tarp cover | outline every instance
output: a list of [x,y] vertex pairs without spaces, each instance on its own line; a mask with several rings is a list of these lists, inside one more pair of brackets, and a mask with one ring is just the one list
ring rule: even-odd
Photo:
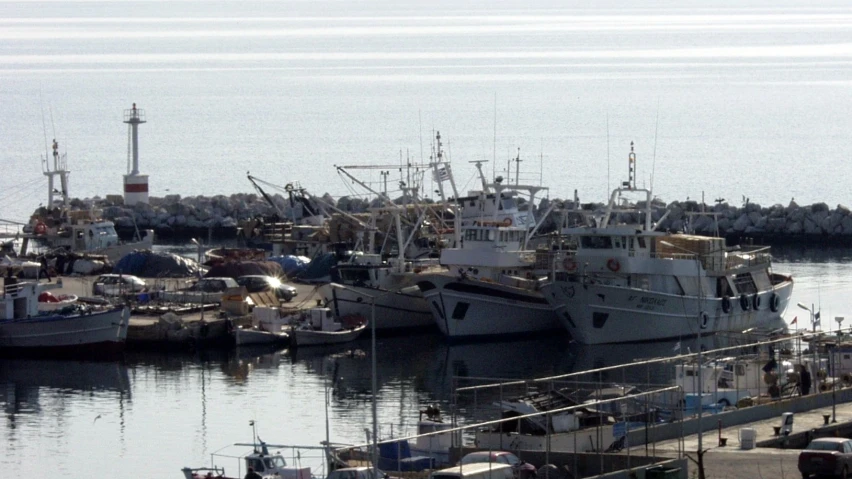
[[284,271],[280,264],[273,261],[234,261],[211,267],[205,276],[210,277],[227,277],[236,278],[240,276],[251,275],[264,275],[278,277],[284,277]]
[[327,281],[329,277],[331,268],[337,264],[337,256],[333,253],[328,253],[316,256],[302,273],[303,274],[298,275],[298,279],[303,281],[310,282]]
[[304,256],[286,255],[281,256],[271,257],[268,259],[280,264],[285,274],[289,277],[294,277],[298,275],[307,268],[307,266],[310,262],[309,258]]
[[129,274],[144,277],[178,277],[197,276],[199,269],[198,264],[193,260],[182,257],[175,254],[162,252],[154,252],[146,250],[142,250],[129,253],[120,259],[113,268],[112,273]]

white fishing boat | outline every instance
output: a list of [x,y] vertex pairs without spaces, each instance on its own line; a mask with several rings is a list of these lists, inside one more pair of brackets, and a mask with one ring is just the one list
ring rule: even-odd
[[[287,461],[280,451],[270,452],[270,448],[292,450],[294,457],[303,457],[302,451],[324,452],[326,448],[319,446],[296,446],[269,444],[261,440],[257,435],[254,421],[250,421],[254,434],[254,439],[252,443],[237,443],[223,447],[211,454],[211,465],[199,467],[183,467],[181,471],[185,479],[239,479],[244,477],[244,472],[252,470],[263,479],[312,479],[311,467],[288,466]],[[236,473],[227,474],[224,463],[236,464]],[[241,448],[250,447],[250,452],[246,453],[238,452]],[[303,455],[308,458],[308,453]]]
[[[659,419],[656,410],[648,410],[646,402],[630,397],[640,392],[633,386],[612,385],[597,389],[575,389],[567,388],[539,391],[511,399],[502,400],[495,404],[501,409],[501,419],[519,418],[501,423],[494,427],[476,430],[475,442],[480,449],[540,451],[551,450],[563,452],[617,451],[620,447],[619,440],[628,428],[651,421],[655,422]],[[622,399],[616,402],[598,403],[610,399]],[[567,411],[562,410],[570,407],[577,407]]]
[[366,318],[369,326],[373,316],[373,302],[375,302],[376,329],[383,331],[395,331],[434,328],[435,324],[432,313],[415,281],[425,271],[443,269],[435,262],[415,262],[397,259],[385,262],[379,254],[357,254],[352,256],[348,262],[340,264],[331,269],[333,282],[319,287],[318,293],[334,312],[337,317],[353,316]]
[[[496,183],[485,185],[488,189],[476,196],[464,199],[464,211],[480,211],[480,217],[469,224],[456,222],[461,231],[460,247],[442,249],[440,262],[448,271],[418,275],[417,284],[425,298],[442,333],[450,338],[478,338],[535,333],[561,328],[552,307],[538,289],[535,251],[528,247],[529,238],[535,231],[532,214],[525,215],[527,224],[514,224],[509,213],[518,209],[516,194],[519,190],[529,191],[529,205],[533,204],[536,193],[544,188],[520,185],[502,185],[499,177]],[[501,221],[500,211],[505,215]]]
[[3,354],[12,353],[33,353],[49,355],[97,356],[119,353],[124,349],[129,323],[129,309],[122,307],[102,310],[83,305],[69,306],[72,311],[40,312],[38,297],[41,287],[36,283],[10,284],[6,283],[0,296],[0,350]]
[[290,317],[292,326],[290,332],[290,339],[292,347],[302,347],[335,344],[345,343],[356,339],[367,327],[364,321],[349,325],[345,325],[335,319],[331,309],[318,306]]
[[[66,154],[60,154],[58,143],[53,140],[53,163],[52,168],[47,157],[42,158],[43,174],[48,177],[48,207],[39,209],[38,213],[32,217],[29,224],[23,228],[24,234],[21,255],[25,254],[31,240],[51,249],[62,249],[75,252],[106,256],[111,262],[115,262],[125,255],[137,249],[152,249],[154,234],[153,230],[137,231],[136,240],[131,242],[124,242],[119,239],[114,223],[100,218],[100,211],[93,209],[72,211],[69,206],[68,177]],[[55,176],[59,178],[61,190],[54,187]],[[54,195],[57,191],[62,199],[54,201]]]
[[[594,225],[564,228],[561,233],[576,244],[576,250],[563,252],[553,257],[551,279],[541,287],[565,327],[577,342],[592,344],[652,341],[670,338],[694,337],[700,333],[733,332],[762,327],[781,317],[789,303],[793,285],[792,277],[772,272],[769,247],[727,247],[724,238],[663,232],[655,230],[662,219],[653,223],[653,198],[651,190],[635,187],[635,153],[630,152],[630,179],[613,191],[604,215]],[[630,200],[637,195],[639,199],[635,204]]]
[[234,329],[235,342],[236,346],[260,345],[278,345],[287,343],[289,340],[289,335],[287,332],[289,325],[286,319],[281,318],[279,309],[272,307],[255,306],[252,312],[252,324],[248,326]]

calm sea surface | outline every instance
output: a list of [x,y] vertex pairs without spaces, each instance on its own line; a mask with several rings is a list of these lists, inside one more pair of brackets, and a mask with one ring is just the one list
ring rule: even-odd
[[[852,172],[848,166],[852,67],[852,8],[843,2],[708,2],[687,9],[676,2],[650,9],[644,2],[602,2],[574,7],[562,2],[171,2],[149,1],[24,2],[0,1],[0,218],[23,219],[47,197],[40,162],[47,140],[57,138],[70,161],[72,196],[87,197],[119,192],[127,164],[127,130],[121,113],[135,102],[146,111],[148,123],[140,127],[141,166],[150,176],[152,196],[250,192],[245,171],[279,185],[298,180],[313,193],[349,194],[351,184],[336,177],[333,164],[399,164],[400,158],[427,159],[432,132],[440,129],[461,190],[474,188],[471,160],[487,160],[505,177],[508,158],[521,154],[522,181],[550,186],[550,196],[569,197],[576,188],[583,201],[603,201],[610,186],[624,179],[629,142],[636,142],[639,180],[666,200],[726,198],[730,203],[809,203],[848,204]],[[0,469],[4,477],[39,476],[48,471],[74,478],[116,470],[144,477],[178,477],[180,466],[207,464],[210,453],[230,443],[252,439],[248,421],[256,419],[261,437],[271,442],[315,445],[324,439],[327,416],[332,441],[361,443],[370,424],[370,341],[365,339],[341,349],[304,354],[247,352],[168,356],[134,353],[115,363],[0,361]],[[538,377],[670,352],[672,345],[580,348],[559,337],[503,343],[447,346],[436,334],[378,340],[378,413],[382,431],[409,432],[423,404],[449,401],[453,377]],[[850,253],[844,250],[776,249],[776,271],[792,273],[797,282],[793,300],[822,308],[823,327],[834,327],[834,317],[850,318]],[[785,318],[807,328],[807,312],[794,307]],[[334,368],[341,379],[326,408],[327,384]],[[471,422],[482,414],[466,409],[461,420]]]

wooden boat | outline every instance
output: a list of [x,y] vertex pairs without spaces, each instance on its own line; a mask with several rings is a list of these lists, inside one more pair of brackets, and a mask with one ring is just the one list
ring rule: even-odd
[[37,283],[26,283],[10,284],[6,283],[0,293],[0,350],[4,353],[33,353],[50,355],[91,356],[101,357],[105,354],[122,352],[124,348],[128,330],[129,310],[123,307],[102,309],[83,305],[70,305],[64,310],[40,312],[38,297],[41,286]]
[[365,322],[361,321],[346,325],[336,320],[330,308],[317,306],[291,317],[292,328],[290,334],[292,346],[297,347],[337,344],[348,342],[357,338],[366,328]]

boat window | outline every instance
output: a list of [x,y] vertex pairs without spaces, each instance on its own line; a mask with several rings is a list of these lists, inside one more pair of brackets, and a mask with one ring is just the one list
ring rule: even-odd
[[629,249],[632,250],[635,248],[634,241],[635,240],[631,237],[629,240]]
[[736,375],[740,376],[744,376],[745,374],[745,366],[740,364],[737,364],[735,370],[736,368]]
[[612,241],[611,237],[607,236],[583,236],[581,239],[581,244],[583,248],[590,249],[612,249]]
[[615,237],[613,243],[614,248],[618,249],[622,247],[622,243],[621,238]]
[[355,269],[342,268],[339,271],[341,278],[345,281],[362,281],[366,282],[369,281],[369,270],[359,268]]
[[757,293],[757,289],[753,279],[751,273],[742,273],[736,275],[734,279],[734,283],[737,289],[738,293],[743,294],[752,294]]
[[501,203],[501,209],[505,209],[506,210],[515,208],[516,204],[515,205],[515,201],[512,197],[507,199],[503,199]]
[[646,248],[645,239],[644,237],[638,237],[637,240],[639,248],[643,248],[642,249]]
[[470,305],[469,303],[463,302],[459,302],[454,309],[452,315],[452,319],[463,320]]
[[490,241],[494,241],[495,237],[494,230],[488,230],[488,238],[486,238]]

